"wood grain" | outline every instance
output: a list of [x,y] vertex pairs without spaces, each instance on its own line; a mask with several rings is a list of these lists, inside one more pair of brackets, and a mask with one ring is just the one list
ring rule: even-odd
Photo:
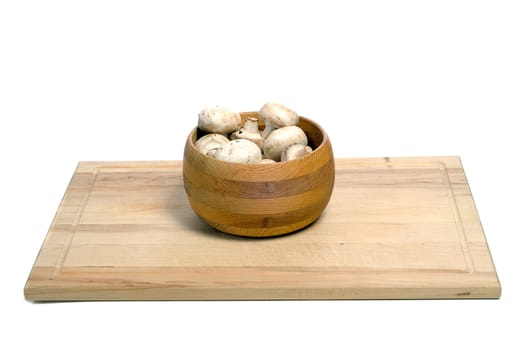
[[499,298],[500,286],[480,222],[459,158],[455,157],[417,158],[336,159],[336,185],[329,204],[318,221],[298,233],[279,237],[258,239],[232,236],[212,229],[192,211],[184,192],[181,161],[137,162],[81,162],[75,172],[37,258],[25,287],[25,297],[29,300],[161,300],[294,299]]

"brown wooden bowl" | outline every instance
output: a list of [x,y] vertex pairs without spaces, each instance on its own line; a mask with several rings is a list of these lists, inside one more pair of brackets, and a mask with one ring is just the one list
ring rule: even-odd
[[[335,174],[332,146],[326,133],[318,124],[301,116],[298,126],[302,128],[307,135],[314,152],[298,159],[270,164],[244,164],[221,161],[202,154],[195,148],[195,142],[201,133],[196,127],[188,136],[184,150],[183,169],[184,184],[188,199],[193,210],[209,225],[221,231],[239,236],[260,237],[276,236],[296,231],[314,222],[321,214],[329,202],[332,192]],[[241,112],[243,122],[249,116],[259,117],[257,112]],[[259,128],[263,129],[264,125],[260,123]]]

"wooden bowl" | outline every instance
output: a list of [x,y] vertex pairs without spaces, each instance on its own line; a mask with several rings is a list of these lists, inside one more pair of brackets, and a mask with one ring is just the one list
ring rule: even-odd
[[[201,133],[196,127],[188,136],[184,150],[183,169],[184,184],[188,199],[193,210],[209,225],[221,231],[239,236],[260,237],[276,236],[296,231],[314,222],[321,214],[327,205],[331,196],[335,177],[334,159],[331,144],[326,133],[318,124],[301,116],[298,126],[308,135],[309,144],[313,149],[312,153],[299,159],[271,164],[243,164],[221,161],[202,154],[195,148],[195,142]],[[241,114],[243,121],[250,116],[258,117],[258,112],[245,112]],[[259,126],[262,130],[264,125],[260,122]]]

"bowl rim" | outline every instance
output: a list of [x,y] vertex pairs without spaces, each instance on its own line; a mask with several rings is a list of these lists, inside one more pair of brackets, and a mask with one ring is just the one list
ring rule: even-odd
[[[220,160],[216,159],[205,154],[199,152],[195,145],[196,138],[195,136],[197,132],[198,128],[197,126],[192,129],[189,134],[188,139],[188,143],[192,149],[208,159],[214,161],[221,163],[238,165],[247,166],[262,166],[266,167],[275,166],[280,166],[281,164],[285,164],[299,161],[303,161],[309,158],[314,156],[319,150],[325,147],[325,145],[328,141],[328,136],[324,129],[315,121],[306,117],[300,115],[298,123],[302,120],[306,121],[320,131],[322,136],[322,140],[318,146],[314,149],[312,153],[306,155],[299,158],[285,161],[281,161],[273,163],[237,163]],[[257,110],[250,112],[238,112],[242,115],[258,114]]]

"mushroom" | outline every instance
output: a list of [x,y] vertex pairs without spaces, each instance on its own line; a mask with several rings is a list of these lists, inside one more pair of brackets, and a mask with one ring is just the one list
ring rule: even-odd
[[223,146],[230,141],[224,136],[220,134],[212,133],[213,134],[208,134],[202,137],[195,142],[196,148],[203,154],[208,154],[211,150],[219,148]]
[[245,139],[239,139],[230,141],[226,144],[218,149],[212,150],[207,154],[219,160],[232,162],[239,163],[259,163],[262,159],[262,155],[261,150],[256,144],[249,140]]
[[262,106],[259,112],[260,117],[262,118],[265,124],[265,128],[261,134],[262,138],[267,138],[270,133],[275,129],[287,126],[298,125],[299,117],[297,113],[283,105],[278,103],[267,103]]
[[215,106],[217,107],[209,107],[204,109],[199,113],[198,118],[198,128],[204,131],[211,133],[228,134],[239,129],[241,126],[241,118],[239,113],[230,110],[223,107]]
[[264,138],[262,137],[258,128],[258,119],[254,117],[248,117],[245,122],[244,126],[240,130],[236,131],[231,134],[231,140],[240,139],[247,139],[255,143],[261,149],[263,146]]
[[276,161],[280,161],[282,152],[290,146],[294,144],[298,144],[307,145],[308,141],[307,137],[303,130],[296,126],[286,126],[275,130],[271,132],[265,141],[263,148],[263,152],[266,158],[272,159]]
[[301,144],[292,144],[281,153],[281,161],[286,161],[296,159],[306,155],[312,153],[312,148],[309,146]]
[[273,160],[268,158],[264,158],[266,159],[262,159],[260,163],[263,164],[270,164],[275,163],[277,162]]

